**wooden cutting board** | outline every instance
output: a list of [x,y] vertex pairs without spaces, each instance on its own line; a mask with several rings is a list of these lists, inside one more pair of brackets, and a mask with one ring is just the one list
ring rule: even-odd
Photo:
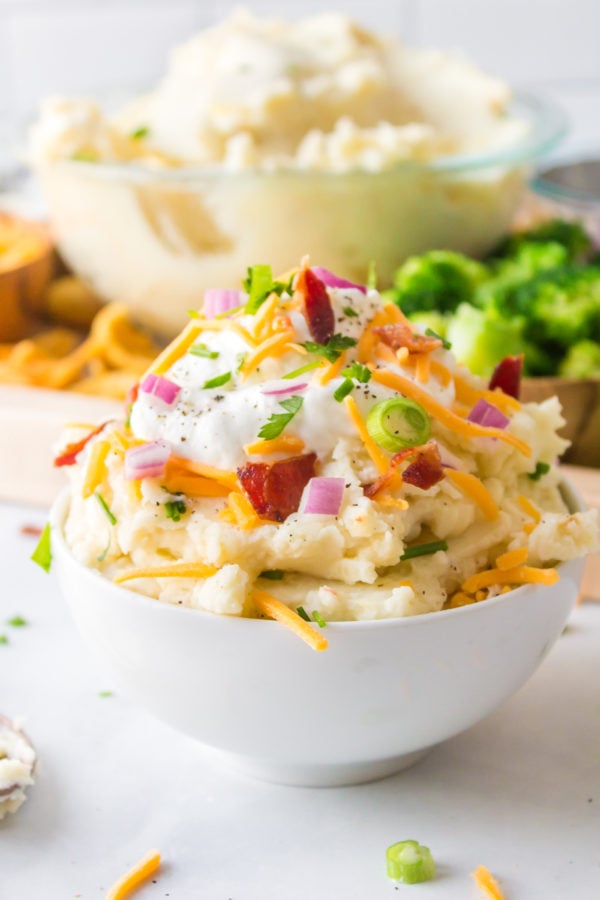
[[[561,467],[567,477],[575,486],[582,496],[587,506],[600,510],[600,469],[596,469],[565,465]],[[585,571],[582,588],[582,597],[600,601],[600,552],[590,556]]]

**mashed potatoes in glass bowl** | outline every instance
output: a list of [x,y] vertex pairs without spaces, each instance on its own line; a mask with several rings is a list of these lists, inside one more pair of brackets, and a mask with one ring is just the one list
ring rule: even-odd
[[348,278],[363,280],[370,261],[376,259],[382,283],[389,282],[398,263],[408,255],[441,246],[477,254],[487,251],[508,227],[522,195],[530,164],[558,140],[563,122],[556,111],[540,101],[512,98],[507,85],[486,75],[458,55],[413,49],[370,33],[338,14],[326,14],[295,23],[256,19],[243,12],[198,35],[173,53],[166,75],[156,89],[110,119],[92,100],[48,99],[32,134],[30,155],[45,192],[55,235],[64,258],[103,297],[127,303],[143,323],[171,336],[182,327],[187,309],[200,303],[203,290],[214,285],[234,286],[239,272],[255,260],[270,260],[277,272],[293,266],[307,246],[318,246],[321,262]]
[[318,650],[325,647],[323,632],[309,623],[400,618],[474,604],[523,584],[553,584],[559,576],[553,565],[584,555],[598,544],[595,511],[570,511],[561,492],[561,474],[553,462],[566,446],[557,433],[563,422],[556,397],[539,404],[518,402],[519,360],[501,363],[490,387],[457,364],[451,352],[435,334],[423,334],[375,290],[348,282],[305,259],[296,271],[277,281],[268,266],[253,266],[242,290],[211,290],[178,338],[163,351],[132,393],[126,422],[109,422],[90,433],[69,434],[56,461],[72,475],[63,536],[75,559],[108,579],[159,601],[228,616],[275,618],[293,627]]

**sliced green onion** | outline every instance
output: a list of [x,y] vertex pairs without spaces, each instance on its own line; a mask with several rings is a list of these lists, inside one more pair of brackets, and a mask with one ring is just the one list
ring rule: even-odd
[[99,698],[105,698],[114,696],[114,695],[113,691],[107,690],[103,690],[98,693]]
[[274,569],[276,570],[266,570],[261,572],[259,577],[264,578],[270,580],[278,581],[283,579],[285,574],[283,570]]
[[210,389],[219,387],[229,382],[232,376],[230,371],[227,372],[208,380],[202,385],[203,389]]
[[366,427],[373,440],[383,448],[394,453],[406,448],[426,443],[431,433],[431,426],[429,417],[426,411],[419,403],[404,397],[396,397],[378,402],[369,410],[366,420]]
[[354,379],[365,384],[369,382],[372,374],[370,369],[368,367],[357,362],[353,362],[350,366],[342,370],[341,374],[345,377]]
[[322,367],[323,363],[319,360],[315,360],[282,376],[283,379],[292,379],[306,372]]
[[308,615],[302,606],[300,606],[296,608],[296,610],[297,614],[303,619],[307,622],[310,622],[310,619]]
[[117,524],[117,520],[104,499],[101,494],[95,490],[94,495],[107,517],[112,526],[113,525]]
[[345,306],[343,309],[344,314],[348,317],[358,317],[359,314],[350,306]]
[[335,389],[333,396],[336,401],[341,403],[345,397],[351,393],[354,387],[354,384],[352,380],[348,378],[344,378],[341,384]]
[[22,617],[18,615],[7,621],[6,624],[12,627],[24,627],[28,625],[28,622]]
[[240,304],[237,306],[223,311],[223,312],[215,314],[214,317],[216,319],[222,319],[227,317],[246,308],[246,304]]
[[188,352],[193,355],[200,357],[212,359],[216,359],[220,356],[219,352],[210,350],[205,344],[201,343],[192,345]]
[[166,516],[175,522],[180,521],[181,517],[187,510],[186,504],[182,499],[172,501],[168,501],[164,504]]
[[243,366],[247,356],[247,352],[242,352],[237,354],[236,355],[236,362],[237,364],[236,371],[239,372]]
[[111,546],[111,533],[109,529],[107,542],[103,550],[97,557],[97,562],[104,562],[109,551]]
[[394,844],[386,849],[386,862],[388,878],[408,884],[421,883],[432,879],[435,875],[435,863],[429,848],[412,840],[406,840]]
[[371,260],[369,263],[366,282],[367,289],[377,290],[377,286],[378,278],[377,269],[375,260]]
[[271,440],[279,436],[301,408],[303,403],[303,398],[295,395],[290,398],[279,402],[279,405],[287,412],[278,414],[271,415],[269,419],[261,428],[258,433],[258,437],[265,440]]
[[432,337],[441,341],[444,349],[451,350],[452,344],[433,329],[429,327],[425,331],[425,335]]
[[538,461],[534,472],[529,474],[528,476],[531,480],[536,481],[540,480],[541,477],[546,474],[550,471],[550,464],[544,462]]
[[422,556],[434,554],[439,551],[448,551],[448,545],[445,539],[424,544],[408,547],[400,558],[400,562]]
[[248,276],[243,283],[244,288],[248,294],[248,298],[245,308],[246,313],[255,314],[262,304],[267,298],[273,289],[274,284],[271,266],[265,265],[256,265],[248,269]]
[[313,618],[314,620],[320,628],[322,628],[326,627],[326,621],[317,610],[313,611]]
[[46,572],[50,572],[52,558],[51,543],[51,535],[50,524],[47,522],[43,530],[38,543],[30,558]]
[[0,636],[0,645],[7,645],[9,642],[9,640],[7,636],[3,634],[1,635]]
[[150,132],[150,128],[146,125],[142,125],[137,128],[131,132],[130,137],[133,140],[140,140],[148,136]]
[[302,345],[307,350],[312,353],[317,353],[324,357],[330,362],[335,362],[340,356],[343,351],[356,345],[357,341],[350,337],[339,334],[334,334],[326,344],[322,344],[312,341],[305,341]]

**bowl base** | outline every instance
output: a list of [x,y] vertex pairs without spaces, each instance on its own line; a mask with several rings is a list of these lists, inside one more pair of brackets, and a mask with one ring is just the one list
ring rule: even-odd
[[277,763],[267,760],[254,759],[219,751],[210,752],[216,760],[244,775],[259,780],[282,785],[302,787],[337,787],[355,785],[382,779],[397,773],[417,763],[433,749],[429,747],[424,749],[380,760],[339,764],[311,764]]

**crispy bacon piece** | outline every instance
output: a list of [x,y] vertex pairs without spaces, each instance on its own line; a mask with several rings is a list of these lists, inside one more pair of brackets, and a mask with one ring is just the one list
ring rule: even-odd
[[506,394],[518,400],[520,394],[521,378],[523,362],[523,354],[516,356],[509,356],[503,359],[496,367],[491,377],[489,384],[489,389],[492,390],[499,388]]
[[388,471],[369,484],[364,487],[364,492],[367,497],[372,498],[380,491],[387,486],[392,479],[395,471],[402,463],[412,460],[402,473],[402,481],[425,490],[431,487],[444,477],[444,471],[438,447],[436,441],[431,441],[426,444],[413,447],[400,451],[392,457]]
[[248,463],[237,470],[238,477],[253,507],[260,517],[275,521],[282,522],[292,513],[297,511],[304,488],[315,472],[316,453],[311,453],[281,460],[272,464],[260,463]]
[[430,352],[442,346],[442,341],[438,338],[424,335],[414,332],[408,325],[401,323],[387,325],[374,327],[373,332],[378,335],[382,342],[393,349],[395,351],[406,346],[410,353]]
[[327,290],[324,283],[308,268],[300,271],[295,288],[304,296],[305,313],[310,333],[314,340],[321,344],[325,344],[332,338],[335,328],[335,318]]
[[108,421],[98,426],[79,441],[68,444],[66,448],[54,459],[54,466],[57,467],[67,466],[75,464],[77,457],[91,439],[102,431],[108,423]]

